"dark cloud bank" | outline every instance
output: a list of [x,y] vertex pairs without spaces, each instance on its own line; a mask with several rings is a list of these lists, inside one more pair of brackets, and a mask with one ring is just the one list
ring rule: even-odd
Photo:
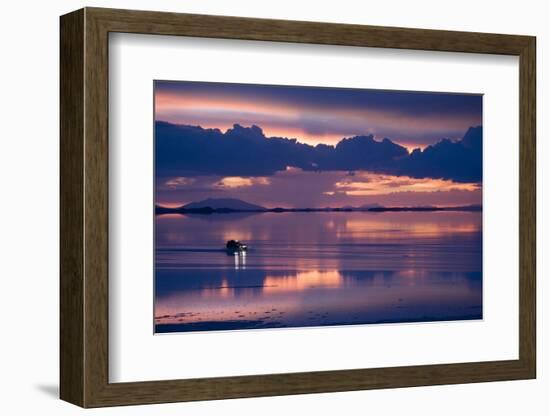
[[409,154],[406,149],[386,138],[380,141],[374,139],[373,135],[344,138],[335,146],[320,144],[316,146],[301,143],[294,139],[276,137],[266,138],[261,129],[256,126],[246,128],[236,124],[225,133],[217,129],[205,129],[195,126],[177,125],[159,121],[155,125],[155,152],[157,176],[166,177],[204,175],[239,176],[269,176],[290,166],[309,171],[350,171],[361,170],[396,175],[404,175],[416,178],[435,178],[448,179],[460,182],[482,182],[482,127],[470,127],[460,141],[443,140],[422,150],[418,149]]

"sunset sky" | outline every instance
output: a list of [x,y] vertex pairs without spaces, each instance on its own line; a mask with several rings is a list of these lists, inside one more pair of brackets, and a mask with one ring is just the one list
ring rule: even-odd
[[[237,198],[265,206],[312,207],[376,204],[387,205],[454,205],[481,204],[481,129],[469,130],[482,124],[482,95],[306,87],[272,86],[216,83],[155,81],[156,161],[156,203],[175,206],[207,198]],[[281,144],[286,150],[280,151],[271,137],[296,139],[297,143],[285,141]],[[197,126],[220,131],[178,129],[170,125]],[[337,145],[344,137],[369,136],[346,141],[347,147]],[[328,160],[319,144],[331,146]],[[425,149],[420,154],[409,155],[415,148]],[[361,151],[366,159],[376,157],[369,162],[361,163]],[[216,153],[217,142],[223,151],[221,156]],[[349,155],[350,163],[348,168],[343,155]],[[265,148],[278,152],[273,158]],[[169,142],[173,139],[189,143]],[[441,139],[451,139],[441,145]],[[426,167],[419,166],[425,160]],[[299,152],[299,161],[294,155]]]

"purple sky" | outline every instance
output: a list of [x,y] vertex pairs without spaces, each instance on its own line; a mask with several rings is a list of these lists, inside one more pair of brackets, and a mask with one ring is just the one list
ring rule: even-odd
[[[258,125],[266,137],[286,137],[315,146],[319,144],[336,145],[342,138],[370,134],[379,142],[386,137],[410,151],[436,144],[442,139],[461,140],[470,126],[479,126],[482,122],[482,95],[302,87],[293,87],[234,84],[155,81],[155,120],[169,123],[219,129],[223,133],[237,123],[246,127]],[[308,171],[291,166],[263,175],[233,173],[224,175],[216,171],[196,172],[186,170],[185,156],[182,156],[181,173],[164,174],[161,159],[157,159],[157,204],[178,205],[207,198],[238,198],[264,206],[313,207],[359,205],[374,203],[386,205],[448,205],[481,204],[481,181],[457,182],[439,177],[410,177],[404,174],[385,174],[364,170],[345,171],[341,170]],[[183,135],[179,140],[187,140]]]

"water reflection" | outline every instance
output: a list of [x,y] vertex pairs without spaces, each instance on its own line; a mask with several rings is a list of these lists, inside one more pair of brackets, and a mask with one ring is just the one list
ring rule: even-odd
[[477,272],[467,273],[408,271],[289,271],[267,272],[259,270],[235,271],[202,271],[198,274],[190,271],[164,271],[157,276],[156,292],[157,300],[156,317],[157,331],[161,332],[173,330],[181,331],[223,329],[228,325],[235,330],[240,322],[242,328],[338,325],[360,323],[425,321],[432,320],[477,319],[481,317],[481,274]]
[[[482,318],[481,233],[481,214],[438,212],[434,213],[326,213],[310,214],[296,213],[251,215],[231,220],[218,220],[224,215],[200,216],[159,216],[156,220],[156,236],[155,319],[157,332],[171,332],[304,326],[339,325],[364,323],[475,319]],[[250,247],[249,253],[227,255],[222,246],[228,238],[244,240]]]
[[245,252],[240,252],[236,253],[228,252],[227,254],[228,256],[232,256],[234,259],[235,269],[238,270],[240,269],[245,270],[246,268],[246,259],[247,253]]
[[345,282],[341,273],[335,270],[322,271],[316,270],[311,271],[304,271],[282,276],[272,275],[267,275],[264,281],[263,289],[263,293],[288,292],[297,292],[318,287],[331,287],[335,288],[342,287]]

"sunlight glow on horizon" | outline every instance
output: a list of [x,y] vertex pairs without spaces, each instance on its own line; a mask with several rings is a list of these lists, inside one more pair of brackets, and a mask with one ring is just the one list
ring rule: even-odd
[[[328,200],[306,206],[275,203],[256,198],[260,195],[276,195],[282,184],[289,182],[296,184],[311,177],[321,178],[323,173],[308,172],[295,168],[289,168],[271,177],[231,177],[209,176],[190,178],[176,177],[165,182],[167,191],[177,191],[183,195],[198,184],[204,191],[204,195],[171,201],[162,197],[157,201],[158,205],[174,208],[210,197],[226,198],[231,197],[270,208],[280,207],[289,208],[341,208],[345,206],[359,206],[374,201],[382,201],[390,197],[395,200],[401,194],[403,201],[399,203],[383,203],[382,206],[427,206],[444,207],[460,205],[472,205],[481,204],[481,185],[477,183],[461,183],[450,180],[388,175],[362,171],[356,172],[351,176],[343,172],[332,172],[331,179],[326,183],[327,189],[320,192]],[[415,201],[415,195],[421,197],[430,194],[439,195],[437,202],[423,203]],[[473,195],[462,203],[447,197],[460,193]]]

